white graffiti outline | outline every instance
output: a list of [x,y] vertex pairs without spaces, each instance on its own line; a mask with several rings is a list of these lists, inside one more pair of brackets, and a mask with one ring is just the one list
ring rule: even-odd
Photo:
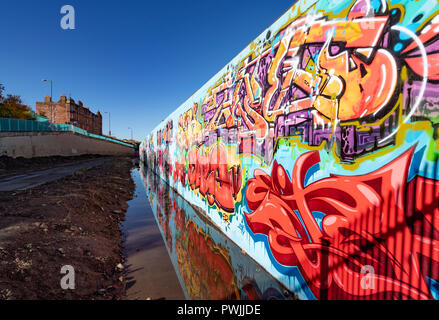
[[[428,76],[428,61],[427,54],[425,48],[423,44],[417,35],[410,30],[402,26],[395,25],[390,28],[402,32],[404,32],[411,37],[415,41],[418,46],[420,50],[423,61],[423,75],[422,86],[417,99],[413,107],[402,124],[404,124],[408,122],[418,108],[421,102],[426,88]],[[401,126],[400,124],[391,134],[379,141],[378,143],[381,143],[385,141],[395,135]]]

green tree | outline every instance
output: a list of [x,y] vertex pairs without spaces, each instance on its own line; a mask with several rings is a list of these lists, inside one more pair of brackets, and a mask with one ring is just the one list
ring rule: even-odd
[[4,92],[5,88],[0,82],[0,117],[5,118],[13,118],[25,120],[34,120],[35,118],[33,113],[29,106],[25,105],[22,101],[20,96],[18,95],[7,94],[5,97]]
[[2,104],[3,100],[3,92],[5,89],[5,88],[0,82],[0,104]]

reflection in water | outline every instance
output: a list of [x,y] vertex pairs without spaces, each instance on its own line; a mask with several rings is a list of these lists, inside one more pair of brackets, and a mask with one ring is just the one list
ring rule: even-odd
[[128,202],[128,209],[126,215],[126,219],[122,224],[124,239],[124,254],[126,258],[125,264],[126,268],[126,297],[128,300],[145,299],[162,299],[180,300],[185,298],[185,296],[169,255],[154,213],[149,204],[149,200],[146,196],[143,185],[143,181],[139,169],[133,169],[131,174],[136,186],[134,198]]
[[166,182],[142,165],[141,170],[142,177],[149,200],[173,264],[187,299],[290,299],[294,296],[266,272],[212,224],[205,215],[199,213],[170,187]]

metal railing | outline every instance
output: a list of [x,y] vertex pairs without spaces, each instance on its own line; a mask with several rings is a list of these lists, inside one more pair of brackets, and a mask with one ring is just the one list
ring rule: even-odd
[[116,143],[134,148],[135,146],[131,144],[115,139],[108,137],[90,133],[85,130],[70,124],[50,123],[52,122],[46,121],[24,120],[8,118],[0,118],[0,132],[28,132],[35,131],[72,132],[86,136],[103,140]]

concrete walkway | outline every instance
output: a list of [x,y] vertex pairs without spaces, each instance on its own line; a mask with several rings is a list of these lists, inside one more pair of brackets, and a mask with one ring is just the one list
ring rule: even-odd
[[73,174],[77,171],[87,168],[90,168],[111,160],[110,156],[105,158],[101,158],[88,161],[83,161],[79,163],[61,166],[29,173],[16,175],[0,178],[0,191],[6,191],[25,190],[53,181],[60,179]]

